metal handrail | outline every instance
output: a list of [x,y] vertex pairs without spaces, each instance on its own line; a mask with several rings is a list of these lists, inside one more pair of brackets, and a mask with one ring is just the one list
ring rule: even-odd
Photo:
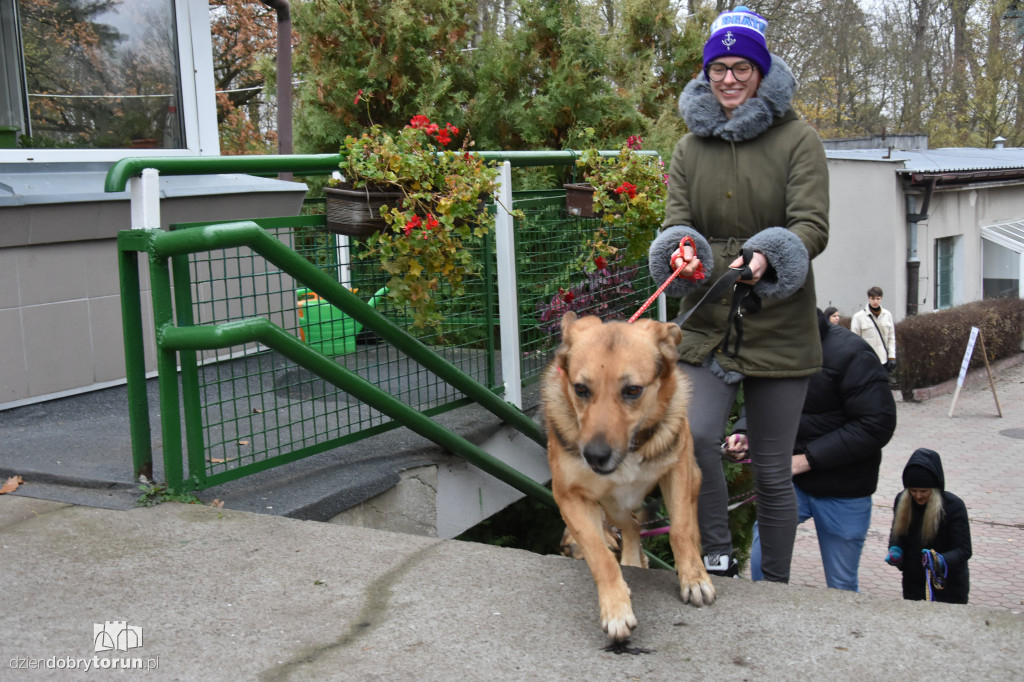
[[[403,403],[346,367],[325,357],[265,318],[251,318],[243,320],[219,324],[188,327],[168,327],[162,330],[162,347],[174,350],[208,350],[258,342],[276,351],[375,409],[401,423],[411,430],[462,457],[478,468],[541,502],[554,506],[554,501],[550,490],[507,464],[495,458],[481,448],[441,426],[425,415]],[[356,315],[353,308],[349,314]]]
[[345,311],[349,316],[446,381],[501,419],[544,447],[547,439],[535,421],[478,382],[372,308],[326,273],[317,268],[302,256],[272,236],[251,220],[211,225],[173,232],[156,231],[150,234],[152,252],[163,258],[192,252],[246,246],[315,291],[327,302]]
[[[301,175],[316,175],[329,174],[338,169],[342,159],[341,154],[317,154],[313,155],[277,155],[198,157],[130,157],[119,160],[108,170],[104,188],[106,192],[119,192],[126,191],[129,178],[139,176],[144,169],[154,169],[163,175],[196,175],[226,173],[271,174],[285,172]],[[580,152],[571,150],[558,151],[490,151],[472,152],[486,160],[498,163],[507,161],[514,167],[525,167],[543,165],[573,165],[580,156]],[[599,151],[600,156],[615,157],[620,151]],[[653,149],[634,152],[643,155],[658,155]]]

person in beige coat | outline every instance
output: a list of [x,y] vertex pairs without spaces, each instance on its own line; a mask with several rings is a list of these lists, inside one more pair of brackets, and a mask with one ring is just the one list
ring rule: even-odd
[[851,320],[851,330],[867,341],[888,371],[892,371],[895,367],[896,361],[896,342],[893,319],[890,312],[882,307],[883,290],[876,286],[867,290],[868,304],[867,308],[857,311]]
[[[693,388],[689,418],[703,480],[699,501],[699,522],[706,569],[718,575],[735,575],[737,571],[728,524],[728,497],[719,448],[730,411],[741,385],[744,390],[749,437],[758,494],[758,516],[763,550],[762,567],[766,580],[788,582],[797,522],[797,508],[791,480],[792,451],[808,381],[822,366],[811,260],[823,251],[828,241],[828,171],[823,147],[815,131],[797,116],[790,103],[797,84],[786,62],[768,52],[764,36],[768,21],[743,6],[716,18],[704,50],[704,70],[684,88],[678,106],[690,132],[678,142],[671,160],[664,230],[649,248],[649,266],[654,282],[664,282],[680,264],[686,265],[665,293],[683,298],[682,309],[690,310],[725,271],[743,265],[746,250],[750,272],[737,288],[749,287],[748,302],[758,298],[761,310],[737,310],[731,293],[705,303],[682,325],[681,361]],[[693,238],[696,248],[680,245],[684,235]],[[685,279],[703,267],[704,280]]]

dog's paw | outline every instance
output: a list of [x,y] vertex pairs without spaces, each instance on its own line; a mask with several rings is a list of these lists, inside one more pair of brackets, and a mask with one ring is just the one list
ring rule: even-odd
[[699,607],[713,604],[716,599],[716,591],[709,577],[700,580],[691,582],[681,582],[680,589],[680,595],[683,602]]
[[637,627],[638,622],[634,615],[630,606],[626,604],[614,609],[608,609],[609,613],[602,613],[602,627],[611,642],[621,642],[629,638],[632,632]]

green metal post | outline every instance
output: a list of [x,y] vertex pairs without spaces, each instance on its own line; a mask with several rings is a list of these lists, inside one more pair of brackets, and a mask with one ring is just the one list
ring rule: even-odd
[[152,481],[153,471],[151,429],[147,391],[146,387],[144,341],[141,301],[141,284],[138,260],[138,252],[126,247],[119,236],[119,273],[128,403],[133,462],[133,478],[137,481],[141,475]]
[[171,489],[180,491],[184,490],[182,441],[177,368],[177,351],[166,344],[164,338],[167,329],[173,328],[173,314],[168,259],[150,254],[150,279],[157,347],[157,366],[161,417],[165,483]]
[[[185,457],[188,463],[188,477],[200,489],[205,487],[206,469],[204,437],[203,433],[197,355],[196,350],[181,350],[179,354],[182,406],[184,413],[185,441]],[[185,254],[171,258],[171,269],[174,285],[173,289],[174,303],[178,327],[194,326],[192,289],[188,258]]]

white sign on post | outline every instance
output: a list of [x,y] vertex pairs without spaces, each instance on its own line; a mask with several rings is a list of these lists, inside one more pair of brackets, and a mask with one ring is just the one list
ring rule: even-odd
[[980,331],[978,327],[972,327],[968,345],[966,349],[960,370],[957,382],[958,388],[963,386],[978,335]]
[[954,412],[958,397],[965,380],[976,342],[980,339],[983,358],[988,376],[990,385],[996,404],[998,415],[1002,417],[1001,407],[999,403],[990,366],[989,365],[984,339],[978,327],[972,327],[969,340],[961,366],[948,416],[952,417]]

